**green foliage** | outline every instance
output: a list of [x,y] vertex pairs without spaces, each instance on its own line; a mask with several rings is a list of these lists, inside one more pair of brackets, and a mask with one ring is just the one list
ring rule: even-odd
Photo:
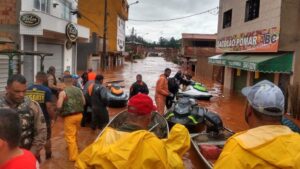
[[172,37],[169,39],[162,37],[159,38],[158,42],[152,42],[152,43],[147,41],[141,36],[137,36],[135,32],[134,28],[132,28],[131,33],[130,35],[125,37],[125,41],[127,42],[131,42],[140,43],[147,47],[159,47],[176,48],[180,48],[181,44],[181,39],[176,39],[173,37]]

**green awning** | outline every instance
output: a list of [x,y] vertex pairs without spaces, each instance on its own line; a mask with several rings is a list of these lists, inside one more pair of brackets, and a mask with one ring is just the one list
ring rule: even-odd
[[292,73],[293,53],[278,53],[276,54],[230,54],[218,55],[210,57],[208,61],[209,63],[223,66],[252,71],[256,71],[268,73]]

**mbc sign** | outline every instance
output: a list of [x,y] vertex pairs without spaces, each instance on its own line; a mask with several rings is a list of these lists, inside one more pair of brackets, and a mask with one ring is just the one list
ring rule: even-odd
[[279,31],[280,30],[275,27],[273,28],[268,29],[253,31],[254,32],[243,33],[236,35],[225,37],[217,40],[217,50],[224,52],[277,52],[278,48],[279,38]]

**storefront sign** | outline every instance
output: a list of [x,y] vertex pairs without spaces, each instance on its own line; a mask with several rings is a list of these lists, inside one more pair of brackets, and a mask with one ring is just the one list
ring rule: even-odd
[[278,50],[279,36],[279,30],[277,27],[273,27],[273,28],[254,31],[253,32],[243,33],[236,35],[225,37],[217,40],[217,49],[222,51],[223,52],[277,52]]
[[66,35],[69,41],[70,40],[71,42],[75,42],[77,40],[78,36],[78,30],[74,24],[73,23],[69,23],[68,25],[67,23],[66,30]]
[[24,25],[29,27],[33,27],[39,25],[41,22],[41,18],[37,15],[30,13],[24,13],[26,14],[22,14],[20,17],[20,22]]
[[227,64],[229,67],[242,67],[242,62],[236,61],[228,61]]
[[256,63],[244,62],[243,63],[242,69],[243,68],[245,70],[256,70],[257,64]]
[[221,60],[213,59],[214,60],[209,60],[209,63],[213,64],[224,65],[226,64],[226,61],[225,60]]

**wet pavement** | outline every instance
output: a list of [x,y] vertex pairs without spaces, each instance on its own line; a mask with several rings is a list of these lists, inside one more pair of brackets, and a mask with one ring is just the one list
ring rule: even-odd
[[[124,80],[121,85],[125,86],[124,91],[128,92],[130,86],[135,80],[136,74],[142,74],[144,83],[146,82],[150,91],[149,95],[154,99],[155,88],[156,82],[160,74],[163,74],[164,69],[168,67],[172,69],[172,76],[179,70],[179,66],[160,57],[147,57],[147,58],[133,62],[127,62],[120,68],[109,71],[103,72],[105,77],[104,81],[119,80]],[[199,104],[208,108],[209,110],[214,111],[220,114],[223,120],[225,126],[237,132],[248,128],[243,118],[243,115],[245,99],[241,95],[228,92],[222,91],[222,87],[219,83],[214,83],[209,80],[200,81],[205,84],[213,94],[215,96],[209,101],[200,101]],[[42,152],[42,160],[41,169],[68,169],[74,168],[74,163],[68,161],[67,149],[63,134],[63,126],[62,119],[58,119],[53,129],[52,138],[53,159],[45,161],[44,158],[44,153]],[[93,132],[87,127],[85,128],[81,128],[78,134],[78,141],[80,152],[95,139],[100,131]],[[195,151],[191,148],[183,157],[186,168],[193,169],[204,168],[199,160]],[[109,108],[110,117],[113,116],[124,109],[124,108],[117,109]]]

